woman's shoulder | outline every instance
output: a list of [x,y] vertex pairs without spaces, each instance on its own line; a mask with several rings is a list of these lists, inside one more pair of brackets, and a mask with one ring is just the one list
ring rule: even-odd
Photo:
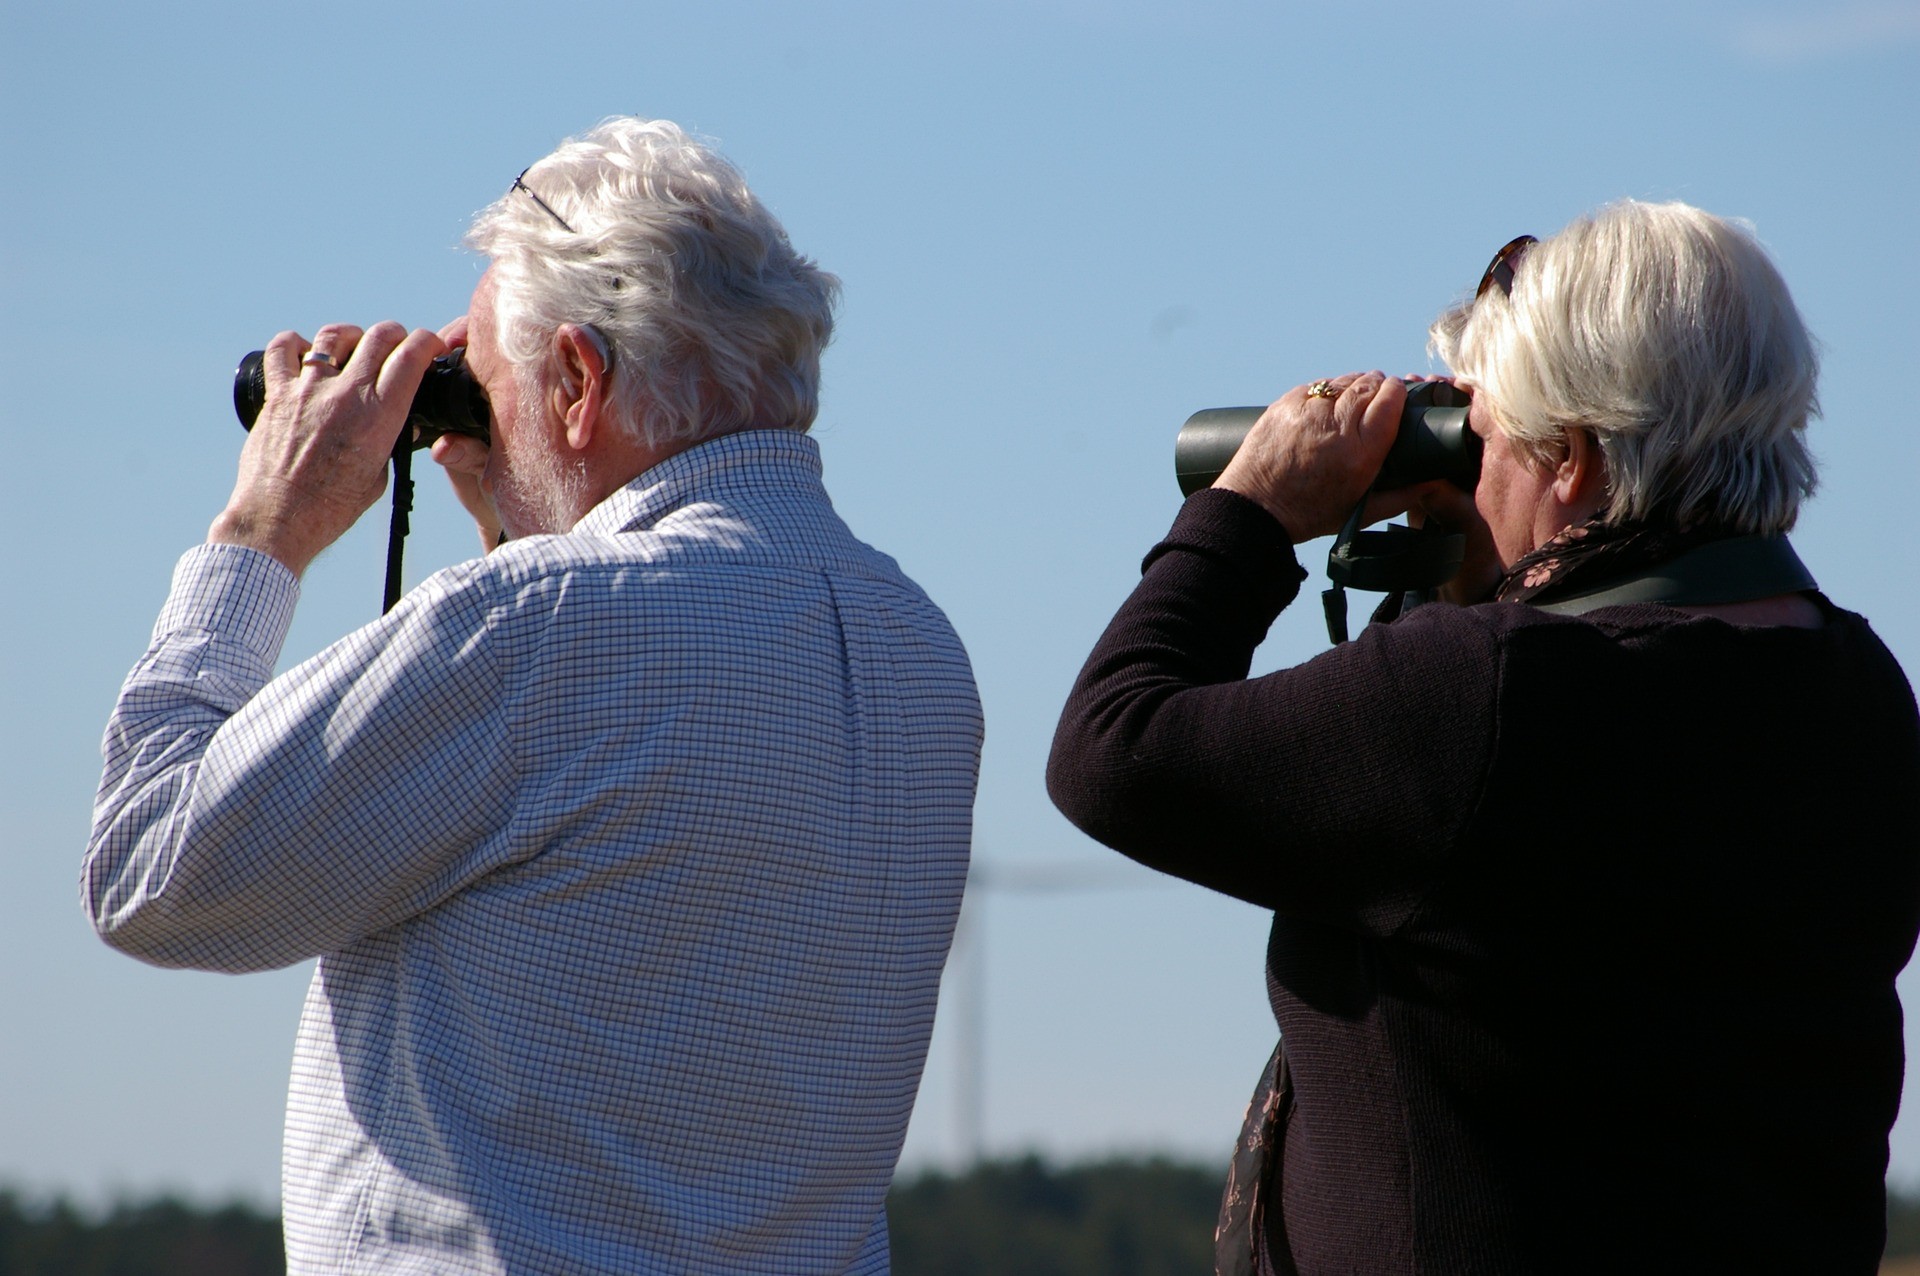
[[1818,612],[1819,624],[1743,624],[1752,618],[1646,603],[1610,606],[1580,615],[1557,614],[1525,603],[1489,602],[1463,606],[1437,602],[1411,608],[1389,623],[1369,625],[1355,645],[1373,647],[1374,654],[1395,660],[1490,661],[1503,665],[1544,665],[1593,677],[1610,665],[1644,670],[1706,667],[1723,673],[1739,668],[1760,677],[1775,669],[1783,676],[1805,676],[1823,670],[1860,685],[1894,684],[1911,700],[1904,672],[1866,619],[1816,594],[1807,596]]

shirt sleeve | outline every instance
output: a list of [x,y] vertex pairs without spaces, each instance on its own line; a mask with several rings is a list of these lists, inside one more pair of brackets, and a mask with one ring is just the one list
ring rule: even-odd
[[382,618],[277,679],[269,679],[297,599],[296,579],[271,557],[235,546],[208,545],[182,558],[152,641],[122,689],[103,741],[104,767],[82,874],[83,903],[97,932],[111,945],[151,963],[232,972],[280,967],[339,948],[432,906],[474,879],[522,856],[508,830],[515,778],[504,691],[491,664],[485,600],[458,569],[433,577]]
[[1248,680],[1252,654],[1304,578],[1286,532],[1258,505],[1229,492],[1208,490],[1190,498],[1166,539],[1148,557],[1141,582],[1111,622],[1076,681],[1059,724],[1048,769],[1049,792],[1062,811],[1087,834],[1145,864],[1267,908],[1384,933],[1403,924],[1479,801],[1492,754],[1500,653],[1498,638],[1466,609],[1441,605],[1418,608],[1394,625],[1371,625],[1355,639],[1292,669]]

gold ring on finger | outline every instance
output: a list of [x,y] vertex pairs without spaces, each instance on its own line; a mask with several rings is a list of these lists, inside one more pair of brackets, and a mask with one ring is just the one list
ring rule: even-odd
[[1337,397],[1338,393],[1332,381],[1327,379],[1322,379],[1311,384],[1306,391],[1306,398],[1326,398],[1331,399]]

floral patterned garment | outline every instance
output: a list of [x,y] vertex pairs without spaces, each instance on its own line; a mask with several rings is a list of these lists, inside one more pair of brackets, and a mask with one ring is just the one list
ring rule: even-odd
[[1494,593],[1494,601],[1513,602],[1551,601],[1545,595],[1562,597],[1587,591],[1673,559],[1700,545],[1730,535],[1725,529],[1705,526],[1679,529],[1635,523],[1609,525],[1598,515],[1582,524],[1568,526],[1519,559],[1508,569]]
[[1249,1104],[1231,1162],[1216,1230],[1216,1276],[1293,1276],[1296,1270],[1280,1238],[1281,1251],[1276,1254],[1269,1242],[1274,1237],[1267,1211],[1278,1206],[1277,1192],[1284,1123],[1291,1100],[1291,1088],[1283,1045],[1275,1046]]

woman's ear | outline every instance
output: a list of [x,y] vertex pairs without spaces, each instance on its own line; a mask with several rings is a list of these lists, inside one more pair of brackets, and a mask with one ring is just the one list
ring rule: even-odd
[[1555,468],[1552,488],[1554,497],[1559,504],[1572,508],[1582,508],[1595,502],[1604,503],[1607,483],[1603,456],[1593,433],[1585,428],[1573,427],[1564,433],[1565,454]]

